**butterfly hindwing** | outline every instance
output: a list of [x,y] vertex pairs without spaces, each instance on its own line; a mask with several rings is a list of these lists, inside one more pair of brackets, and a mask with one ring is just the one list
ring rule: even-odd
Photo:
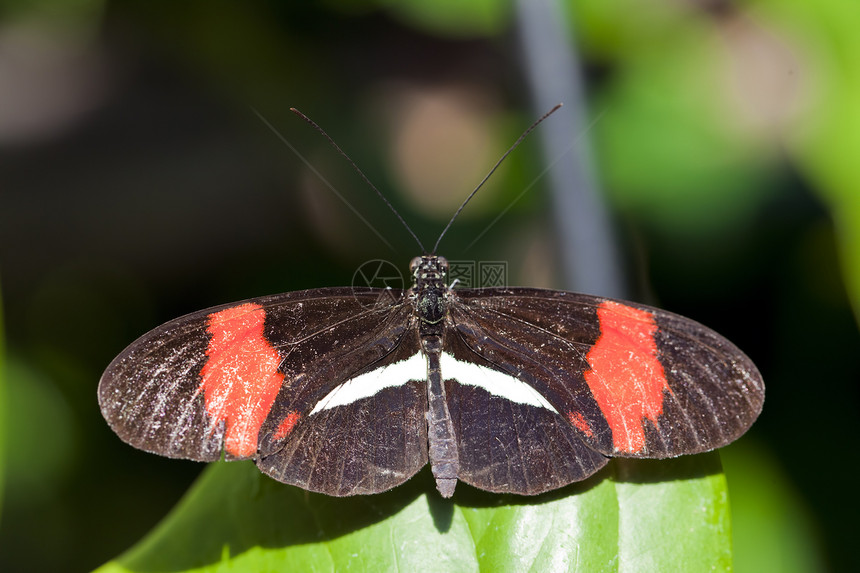
[[533,355],[517,352],[488,338],[489,333],[473,323],[468,334],[451,331],[447,336],[442,361],[442,372],[445,380],[449,408],[457,437],[460,468],[459,479],[481,489],[490,491],[533,495],[585,479],[605,465],[609,459],[587,445],[577,429],[543,396],[544,384],[535,384],[534,371],[540,376],[548,375]]
[[260,469],[277,480],[311,490],[339,496],[377,493],[391,488],[407,480],[427,463],[427,424],[426,358],[420,353],[417,334],[409,317],[393,312],[392,330],[397,323],[400,336],[391,337],[384,346],[378,342],[352,345],[348,351],[332,352],[324,357],[325,364],[309,364],[293,385],[285,386],[262,433],[260,457],[256,462]]

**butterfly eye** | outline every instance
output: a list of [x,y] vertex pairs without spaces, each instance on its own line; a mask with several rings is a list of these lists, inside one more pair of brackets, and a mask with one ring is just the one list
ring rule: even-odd
[[440,255],[437,259],[437,264],[439,269],[446,273],[447,273],[449,266],[447,259],[441,256]]
[[421,257],[414,257],[410,262],[409,269],[410,267],[410,273],[414,275],[416,271],[419,267],[421,265],[422,259]]

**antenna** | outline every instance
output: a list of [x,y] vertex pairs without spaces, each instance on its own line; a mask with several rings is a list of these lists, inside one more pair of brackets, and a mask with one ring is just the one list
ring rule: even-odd
[[532,125],[527,128],[513,144],[501,157],[487,174],[463,202],[454,214],[438,238],[431,253],[435,254],[442,239],[461,212],[477,192],[485,183],[496,170],[505,158],[513,152],[520,144],[538,125],[564,105],[559,103],[546,113],[535,121]]
[[290,111],[297,115],[319,132],[349,163],[365,182],[365,183],[371,187],[396,216],[416,242],[423,253],[427,252],[419,239],[399,213],[390,202],[369,179],[356,164],[338,145],[320,126],[304,114],[295,108],[290,108]]

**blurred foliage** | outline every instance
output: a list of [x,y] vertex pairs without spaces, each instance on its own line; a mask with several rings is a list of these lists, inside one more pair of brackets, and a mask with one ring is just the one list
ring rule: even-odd
[[[30,365],[13,357],[3,366],[8,380],[5,391],[10,408],[5,413],[5,427],[15,429],[16,440],[8,442],[5,454],[6,480],[10,491],[16,492],[16,503],[32,504],[50,501],[73,471],[76,454],[80,447],[78,432],[69,406],[55,384],[43,378],[42,374],[31,369]],[[39,452],[39,456],[33,456],[32,452]],[[39,412],[39,416],[34,416],[33,412]]]
[[789,140],[789,150],[820,196],[827,202],[839,243],[842,265],[855,314],[860,317],[860,165],[857,160],[860,143],[860,68],[860,37],[856,32],[860,23],[860,7],[855,3],[836,0],[810,3],[801,1],[777,2],[772,0],[763,4],[772,17],[795,38],[807,61],[807,69],[814,73],[816,102],[794,135]]
[[3,494],[6,490],[6,470],[9,465],[6,452],[6,436],[7,430],[10,426],[8,422],[6,378],[7,380],[7,367],[5,347],[5,331],[3,323],[3,312],[2,297],[0,297],[0,522],[2,522]]
[[[5,98],[0,115],[0,269],[3,273],[7,350],[0,358],[0,405],[7,444],[0,471],[6,482],[0,534],[0,570],[82,570],[107,562],[139,540],[169,511],[201,468],[196,464],[150,456],[119,443],[100,418],[94,394],[100,372],[115,354],[147,329],[185,312],[265,293],[347,283],[361,261],[382,256],[404,266],[415,251],[411,241],[327,145],[286,111],[295,105],[323,125],[391,199],[423,240],[437,234],[447,208],[427,209],[426,195],[456,203],[472,175],[458,170],[450,188],[416,191],[411,182],[429,179],[412,166],[437,157],[428,144],[403,155],[405,142],[426,139],[478,164],[486,159],[464,142],[489,140],[503,148],[530,119],[508,3],[332,0],[317,3],[196,1],[159,3],[131,0],[60,2],[0,1],[0,80]],[[764,412],[752,434],[725,452],[738,571],[851,569],[858,504],[849,493],[860,465],[845,449],[860,432],[860,409],[857,317],[860,311],[860,5],[850,0],[778,0],[655,2],[576,0],[567,13],[585,65],[597,171],[616,214],[639,297],[713,326],[747,351],[761,368],[769,391]],[[527,142],[445,238],[446,257],[508,259],[513,282],[545,287],[554,284],[552,238],[539,185],[495,224],[473,250],[463,251],[538,176],[547,162]],[[219,508],[196,504],[210,488],[233,487],[252,504],[292,496],[302,512],[321,499],[275,486],[244,464],[211,467],[158,529],[108,568],[141,562],[177,523]],[[402,504],[370,525],[321,544],[251,548],[243,555],[264,565],[290,551],[341,550],[412,519],[428,528],[441,502],[417,493],[420,481],[378,502]],[[393,254],[301,164],[249,110],[252,105],[394,245]],[[474,544],[483,518],[507,527],[530,506],[455,507],[452,521]],[[583,495],[556,500],[552,504],[580,504],[614,485],[605,479]],[[418,120],[428,109],[440,114],[438,134]],[[443,135],[453,125],[471,128],[449,141]],[[251,531],[276,536],[285,532],[258,524]],[[574,526],[601,528],[600,522],[573,521]],[[518,541],[517,534],[493,543],[498,547]],[[223,512],[243,510],[226,499]],[[220,545],[209,565],[223,558]]]
[[825,570],[825,564],[821,556],[821,532],[814,527],[808,509],[771,453],[751,440],[739,446],[735,444],[721,450],[721,456],[726,473],[729,478],[734,561],[736,573],[750,573],[766,571],[778,571],[782,573],[800,573]]
[[[433,2],[422,0],[380,0],[377,4],[385,7],[405,23],[419,30],[445,37],[450,36],[455,37],[494,36],[505,32],[511,8],[510,3],[491,0],[471,0],[466,2],[455,0],[440,0]],[[337,3],[350,4],[349,0]]]

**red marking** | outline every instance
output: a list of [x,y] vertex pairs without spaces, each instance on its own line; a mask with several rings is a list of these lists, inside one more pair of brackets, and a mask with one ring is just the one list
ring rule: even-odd
[[633,308],[617,302],[604,301],[597,310],[601,333],[598,339],[586,356],[591,369],[585,372],[585,379],[612,431],[614,450],[629,453],[639,452],[645,447],[644,420],[649,419],[656,425],[659,417],[663,412],[663,392],[669,389],[663,368],[657,357],[657,350],[654,335],[658,329],[653,316],[650,312]]
[[278,426],[273,436],[274,440],[279,440],[287,436],[292,430],[301,417],[301,414],[295,411],[291,411],[283,421]]
[[590,438],[594,436],[593,432],[588,422],[580,412],[568,411],[568,417],[571,423],[580,431]]
[[247,303],[209,315],[207,328],[212,337],[206,352],[208,359],[201,371],[202,379],[200,388],[204,393],[206,411],[213,423],[225,421],[225,449],[228,454],[237,457],[250,457],[256,454],[259,430],[267,416],[285,378],[278,371],[281,356],[264,337],[265,310],[258,304]]

